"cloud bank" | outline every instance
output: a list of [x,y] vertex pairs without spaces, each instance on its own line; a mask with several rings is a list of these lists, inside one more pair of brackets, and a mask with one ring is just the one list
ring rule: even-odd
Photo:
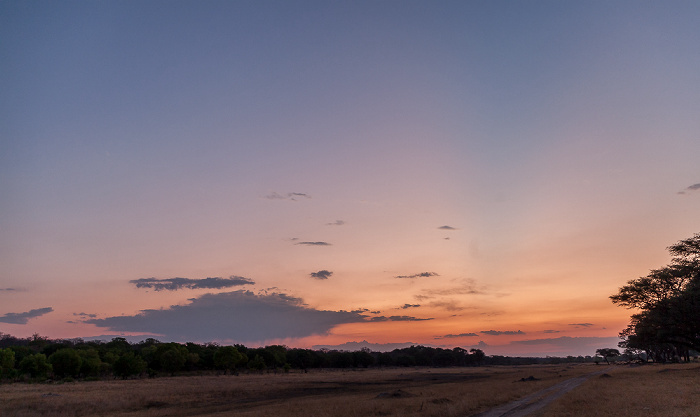
[[27,320],[47,314],[53,311],[53,307],[44,307],[46,308],[33,309],[27,312],[19,313],[7,313],[0,317],[0,322],[4,323],[13,324],[25,324],[29,321]]
[[137,288],[150,288],[156,291],[166,290],[173,291],[179,290],[184,288],[191,289],[217,289],[228,288],[236,286],[256,284],[255,282],[247,278],[238,276],[230,276],[229,278],[211,277],[201,279],[179,278],[181,277],[163,279],[149,278],[143,278],[129,281],[130,283],[135,284]]
[[118,316],[101,319],[85,320],[88,323],[114,331],[151,333],[172,341],[198,341],[233,340],[240,343],[261,342],[272,339],[305,337],[316,334],[324,334],[339,324],[365,321],[366,317],[354,312],[318,310],[306,306],[301,299],[280,293],[258,294],[243,290],[230,292],[204,295],[185,305],[175,305],[165,309],[155,310],[144,310],[134,316]]

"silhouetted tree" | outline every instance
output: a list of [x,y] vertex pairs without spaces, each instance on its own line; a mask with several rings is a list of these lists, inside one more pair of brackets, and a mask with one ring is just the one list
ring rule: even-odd
[[629,325],[620,335],[623,341],[618,345],[630,353],[641,350],[654,360],[663,362],[678,357],[689,359],[689,349],[700,350],[700,234],[696,234],[691,238],[683,240],[667,248],[673,257],[670,264],[660,269],[653,270],[646,276],[630,281],[620,289],[618,293],[610,297],[613,303],[629,308],[640,309],[640,313],[633,314]]

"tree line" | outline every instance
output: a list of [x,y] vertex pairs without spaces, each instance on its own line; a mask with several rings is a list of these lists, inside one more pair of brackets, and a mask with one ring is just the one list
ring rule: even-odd
[[592,362],[596,359],[589,356],[559,358],[523,358],[499,356],[486,356],[480,348],[467,350],[459,347],[449,349],[416,345],[387,352],[374,352],[367,349],[357,351],[315,350],[274,345],[256,348],[250,348],[240,344],[225,346],[214,343],[166,343],[150,338],[138,343],[130,343],[125,338],[117,337],[109,341],[85,341],[81,339],[51,339],[37,335],[27,338],[17,338],[0,332],[0,378],[5,380],[76,379],[124,378],[169,375],[182,375],[210,372],[233,374],[241,372],[285,372],[293,369],[304,371],[311,369],[330,368],[405,367],[413,366],[436,367],[463,367],[489,365],[516,365],[571,362]]
[[610,297],[613,303],[638,311],[631,318],[629,325],[619,334],[622,340],[619,345],[628,357],[635,357],[643,361],[652,360],[656,362],[689,361],[692,354],[700,353],[700,232],[667,248],[672,257],[671,263],[661,268],[652,270],[648,275],[630,281],[615,294]]

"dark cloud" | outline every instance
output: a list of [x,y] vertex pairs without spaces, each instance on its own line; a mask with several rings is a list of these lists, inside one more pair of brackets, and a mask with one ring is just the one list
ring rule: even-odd
[[691,192],[695,191],[700,190],[700,183],[697,183],[687,187],[682,191],[678,192],[678,194],[686,194],[686,192]]
[[487,331],[482,331],[479,333],[490,335],[518,335],[525,334],[527,333],[520,331],[522,330],[512,331],[503,331],[489,330]]
[[446,225],[442,225],[444,226],[438,227],[438,229],[443,230],[457,230],[459,229]]
[[514,341],[510,342],[510,344],[523,345],[555,345],[562,348],[569,347],[577,347],[590,346],[594,349],[601,347],[595,344],[601,344],[600,340],[613,340],[616,345],[620,338],[582,337],[575,337],[563,336],[558,338],[552,338],[538,339]]
[[462,333],[460,334],[449,334],[441,336],[437,336],[433,338],[438,339],[447,339],[452,338],[471,337],[475,337],[479,335],[475,333]]
[[301,198],[311,199],[311,196],[305,193],[292,192],[284,194],[280,194],[276,192],[274,192],[264,197],[273,200],[285,200],[296,201]]
[[74,316],[77,316],[83,318],[96,318],[97,316],[97,314],[90,314],[82,312],[80,313],[73,313]]
[[418,307],[422,306],[419,304],[409,304],[407,303],[397,309],[419,308]]
[[310,276],[317,279],[321,280],[325,280],[329,278],[333,273],[332,271],[324,270],[319,270],[321,271],[313,272],[310,275]]
[[0,288],[0,291],[6,291],[10,292],[14,291],[18,291],[17,289],[13,288]]
[[573,324],[569,324],[569,326],[584,327],[590,327],[595,325],[591,323],[571,323]]
[[53,311],[53,307],[44,307],[46,308],[33,309],[27,312],[19,313],[7,313],[0,317],[0,322],[4,323],[13,324],[25,324],[29,321],[27,320],[44,315]]
[[395,276],[395,278],[406,279],[412,279],[422,277],[426,277],[439,276],[437,273],[433,272],[422,272],[417,274],[409,275],[403,275]]
[[314,241],[316,242],[308,241],[304,241],[306,242],[300,242],[295,244],[298,245],[317,246],[330,246],[331,244],[327,242],[321,241]]
[[331,226],[341,226],[346,224],[346,222],[342,220],[336,220],[335,222],[327,223],[326,224],[326,225]]
[[258,294],[243,290],[214,294],[206,294],[198,298],[190,299],[190,303],[185,305],[174,305],[164,309],[154,310],[144,310],[134,316],[119,316],[87,320],[86,323],[118,332],[140,332],[161,335],[163,339],[171,341],[198,341],[233,340],[240,343],[261,342],[272,339],[305,337],[316,334],[325,334],[334,327],[340,324],[366,321],[366,316],[354,312],[320,310],[309,308],[301,299],[280,293]]
[[201,279],[179,278],[181,277],[163,279],[149,278],[145,278],[129,281],[130,283],[135,284],[137,288],[151,288],[157,291],[166,290],[173,291],[185,288],[190,289],[217,289],[228,288],[236,286],[256,284],[255,282],[247,278],[238,276],[230,276],[229,278],[211,277]]
[[432,320],[435,318],[419,318],[408,316],[402,315],[404,316],[393,316],[387,317],[383,316],[373,317],[368,320],[372,322],[395,321],[423,321]]
[[547,333],[558,333],[561,331],[555,330],[545,330],[542,332]]

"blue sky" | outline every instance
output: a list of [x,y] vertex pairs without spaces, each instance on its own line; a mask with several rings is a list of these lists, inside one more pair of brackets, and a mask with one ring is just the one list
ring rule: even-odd
[[[478,334],[453,341],[464,346],[481,341],[520,353],[528,341],[551,337],[615,337],[630,314],[606,300],[622,284],[668,262],[665,247],[700,230],[699,127],[700,102],[699,5],[694,2],[334,2],[34,2],[0,3],[0,146],[0,328],[18,336],[39,332],[56,337],[150,333],[173,339],[141,310],[194,311],[217,300],[257,300],[264,311],[271,297],[290,301],[289,310],[342,319],[298,333],[280,332],[280,339],[291,345],[337,344],[354,341],[444,343],[443,335]],[[130,282],[139,279],[200,279],[233,276],[250,279],[250,288],[182,288],[171,291],[148,291]],[[258,344],[276,340],[271,336],[223,326],[221,339]],[[121,315],[143,319],[133,326],[96,326]],[[1,320],[4,313],[11,320],[31,316],[24,325]],[[320,281],[313,274],[320,271],[333,273]],[[381,320],[405,316],[416,320]]]

